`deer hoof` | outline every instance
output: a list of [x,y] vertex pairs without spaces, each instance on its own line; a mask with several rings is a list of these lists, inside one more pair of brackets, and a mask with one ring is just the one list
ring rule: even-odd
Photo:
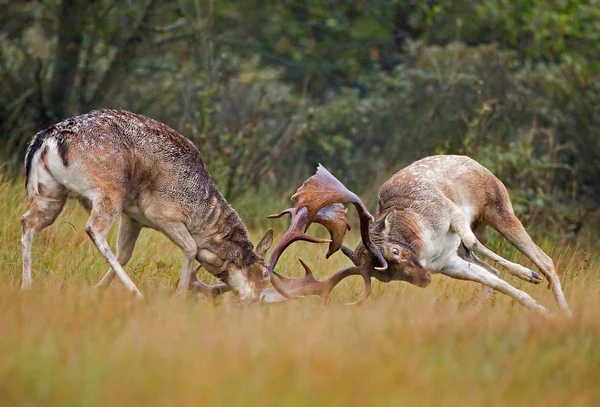
[[534,284],[540,284],[542,281],[543,283],[543,277],[539,274],[536,272],[532,270],[530,270],[531,275],[530,282]]

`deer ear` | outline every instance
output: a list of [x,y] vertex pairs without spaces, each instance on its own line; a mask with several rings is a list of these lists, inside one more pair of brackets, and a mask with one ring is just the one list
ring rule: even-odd
[[264,259],[267,251],[272,246],[273,240],[273,230],[269,229],[261,240],[258,244],[254,251],[255,254],[262,259]]
[[384,227],[382,233],[382,237],[384,237],[384,238],[388,236],[391,230],[392,226],[392,217],[393,211],[391,211],[385,216],[384,221]]

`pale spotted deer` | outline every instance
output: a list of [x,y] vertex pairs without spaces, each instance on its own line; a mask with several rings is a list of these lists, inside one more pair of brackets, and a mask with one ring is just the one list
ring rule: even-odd
[[[277,290],[287,293],[287,298],[308,295],[320,295],[325,301],[334,286],[348,275],[361,274],[368,286],[360,301],[364,301],[370,292],[370,276],[384,282],[395,280],[406,281],[421,287],[429,286],[432,273],[439,273],[458,279],[478,282],[488,289],[494,289],[511,297],[526,307],[546,315],[550,312],[526,293],[501,280],[499,271],[477,258],[475,253],[485,256],[507,269],[510,273],[526,281],[537,284],[543,280],[538,273],[501,257],[485,247],[487,226],[494,228],[535,264],[548,281],[558,305],[566,314],[571,315],[553,261],[534,243],[514,213],[507,190],[500,180],[484,167],[469,157],[461,156],[432,156],[420,160],[399,171],[383,184],[379,192],[377,215],[365,231],[365,222],[361,222],[363,238],[354,251],[341,244],[347,223],[342,211],[337,211],[336,227],[329,226],[334,244],[327,256],[339,248],[354,262],[355,267],[341,271],[325,282],[317,281],[305,264],[306,276],[299,278],[282,277]],[[343,185],[323,168],[319,167],[317,174],[307,180],[293,197],[297,204],[290,212],[293,216],[292,224],[301,224],[291,228],[274,250],[275,260],[268,263],[272,269],[283,249],[300,236],[300,227],[311,221],[297,216],[308,208],[312,214],[334,202],[352,202]],[[262,294],[263,301],[270,302],[286,300],[279,292],[266,288]]]
[[[58,123],[38,133],[29,145],[26,156],[26,187],[30,202],[30,209],[22,218],[23,289],[31,286],[31,247],[34,234],[52,224],[60,213],[67,198],[77,199],[91,213],[85,230],[111,267],[97,287],[108,287],[116,273],[128,289],[141,296],[138,289],[123,269],[130,258],[141,229],[145,227],[155,229],[163,233],[184,252],[185,257],[177,292],[182,293],[187,291],[193,271],[193,264],[196,259],[211,273],[218,277],[244,301],[256,301],[269,276],[264,260],[265,253],[272,243],[272,232],[268,231],[255,250],[239,215],[225,200],[212,180],[199,151],[192,142],[164,124],[143,116],[120,110],[96,110]],[[107,243],[107,232],[121,215],[117,241],[116,257]]]

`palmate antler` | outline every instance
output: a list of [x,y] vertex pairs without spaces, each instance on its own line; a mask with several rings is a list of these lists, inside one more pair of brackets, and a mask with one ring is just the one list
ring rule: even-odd
[[[328,171],[319,163],[316,174],[305,181],[291,199],[297,202],[295,207],[286,210],[277,215],[271,215],[270,218],[277,218],[289,213],[292,217],[290,227],[274,249],[268,264],[272,284],[277,292],[287,299],[291,299],[306,295],[319,295],[325,303],[332,289],[345,277],[353,275],[362,275],[366,288],[361,297],[356,303],[362,303],[369,297],[371,284],[370,273],[373,264],[367,263],[339,271],[326,281],[320,281],[315,279],[307,265],[300,260],[306,272],[306,276],[299,278],[293,278],[285,277],[274,271],[277,261],[285,249],[294,241],[303,240],[315,243],[330,243],[327,258],[340,249],[345,234],[350,228],[345,216],[347,211],[341,203],[353,203],[359,213],[361,237],[363,244],[368,251],[372,253],[379,264],[376,270],[387,270],[387,264],[379,248],[372,243],[369,234],[369,225],[373,218],[359,197],[348,189]],[[325,226],[331,234],[331,240],[315,238],[304,233],[313,222],[319,223]],[[268,303],[270,298],[280,298],[267,290],[263,297]]]
[[[371,281],[367,265],[356,266],[343,269],[337,272],[325,281],[317,280],[308,266],[302,259],[298,259],[305,271],[304,277],[295,278],[287,277],[275,272],[274,273],[281,281],[280,283],[284,288],[286,292],[289,296],[300,297],[311,295],[316,295],[321,297],[321,303],[326,303],[332,290],[340,281],[349,276],[357,275],[361,275],[365,283],[365,289],[358,300],[346,305],[357,305],[362,303],[369,297],[371,290]],[[261,293],[261,301],[269,303],[279,302],[287,300],[276,289],[264,289]],[[368,271],[365,274],[364,270]]]
[[269,215],[268,218],[279,218],[287,214],[291,214],[291,222],[287,232],[277,244],[269,260],[268,268],[273,269],[281,254],[289,245],[295,241],[300,240],[316,243],[329,243],[329,249],[326,258],[328,258],[341,247],[346,231],[351,229],[345,217],[347,210],[342,204],[336,203],[322,208],[316,215],[313,221],[322,224],[330,233],[332,239],[324,239],[318,238],[308,235],[302,231],[303,225],[307,231],[309,225],[308,220],[309,213],[307,207],[297,208],[289,208],[275,215]]

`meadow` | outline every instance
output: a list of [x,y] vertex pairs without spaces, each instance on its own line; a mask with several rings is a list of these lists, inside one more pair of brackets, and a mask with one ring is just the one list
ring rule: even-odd
[[[145,229],[126,269],[146,297],[141,302],[130,297],[117,280],[105,294],[91,291],[108,267],[83,230],[87,214],[71,201],[56,223],[35,237],[33,267],[34,289],[21,293],[20,220],[28,205],[22,179],[0,178],[0,406],[116,406],[139,405],[164,406],[251,406],[255,405],[320,406],[486,405],[491,406],[600,406],[600,264],[595,237],[585,234],[575,241],[540,230],[533,231],[534,238],[555,261],[574,317],[545,320],[498,293],[483,305],[476,301],[480,285],[437,276],[426,290],[402,283],[375,284],[371,298],[361,307],[349,307],[341,304],[357,297],[363,285],[359,277],[348,279],[336,288],[328,305],[322,307],[316,297],[287,303],[242,307],[226,295],[214,304],[201,297],[177,298],[172,296],[182,262],[182,253],[163,236]],[[295,258],[303,257],[321,279],[350,263],[340,252],[325,261],[326,248],[299,242],[288,250],[278,268],[291,276],[302,272]],[[276,237],[282,235],[285,221],[263,221],[267,209],[241,204],[241,217],[252,225],[251,234],[255,244],[267,228],[276,225]],[[503,273],[504,278],[559,314],[547,284],[533,286]],[[490,247],[505,257],[531,267],[531,263],[501,239],[493,238]],[[217,282],[205,273],[200,275],[204,282]],[[348,237],[353,244],[359,238],[353,234]],[[109,242],[114,245],[115,229]]]

